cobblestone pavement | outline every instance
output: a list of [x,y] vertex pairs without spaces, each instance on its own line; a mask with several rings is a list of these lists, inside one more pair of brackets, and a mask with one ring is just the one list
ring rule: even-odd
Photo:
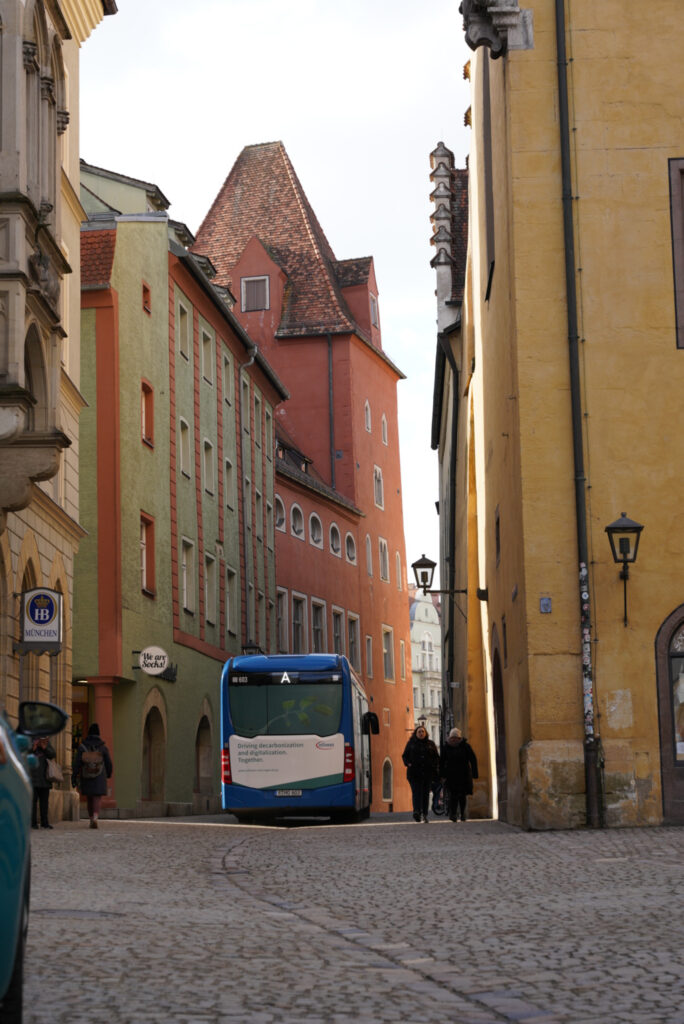
[[239,827],[229,818],[103,822],[96,832],[83,823],[59,823],[52,832],[34,832],[32,908],[26,969],[26,1024],[257,1024],[345,1024],[349,1022],[598,1024],[684,1024],[683,829],[662,828],[581,832],[525,833],[496,822],[414,824],[406,815],[379,816],[360,826]]

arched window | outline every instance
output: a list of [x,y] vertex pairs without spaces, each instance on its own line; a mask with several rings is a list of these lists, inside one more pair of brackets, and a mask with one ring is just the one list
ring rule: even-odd
[[381,468],[375,465],[374,470],[374,498],[376,506],[380,508],[384,508],[384,496],[383,477]]
[[290,517],[291,533],[301,539],[304,539],[304,519],[302,511],[298,505],[294,504],[291,509]]
[[317,514],[312,513],[309,518],[309,535],[311,544],[319,548],[323,548],[323,533],[321,521]]
[[368,400],[366,400],[365,405],[365,428],[367,432],[371,433],[371,412],[370,405]]
[[35,401],[29,412],[29,423],[31,431],[43,431],[49,429],[49,400],[47,374],[40,337],[36,326],[32,325],[27,334],[25,345],[25,377],[26,387]]
[[382,771],[382,797],[383,801],[392,801],[393,797],[393,768],[391,760],[388,758],[383,762]]
[[286,526],[285,507],[283,502],[279,495],[276,494],[275,499],[275,525],[276,529],[282,532],[285,532]]
[[330,525],[329,538],[330,549],[332,553],[338,557],[341,557],[341,538],[339,529],[335,523]]
[[382,439],[382,443],[387,446],[388,444],[388,430],[387,419],[384,413],[382,417],[381,427]]
[[373,575],[372,543],[371,540],[370,535],[366,534],[366,553],[367,573],[370,577]]
[[356,548],[354,539],[351,533],[347,533],[345,541],[345,549],[347,561],[353,564],[356,564]]

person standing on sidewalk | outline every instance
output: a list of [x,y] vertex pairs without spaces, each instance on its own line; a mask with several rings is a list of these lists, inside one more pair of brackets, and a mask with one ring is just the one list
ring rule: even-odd
[[112,775],[112,762],[108,749],[100,736],[99,726],[94,722],[89,728],[87,737],[79,746],[72,770],[72,785],[80,791],[81,795],[86,797],[91,828],[98,828],[101,799],[107,792],[107,781]]
[[56,753],[46,736],[34,740],[31,752],[36,760],[35,764],[29,768],[33,787],[32,824],[33,829],[38,829],[38,808],[40,811],[40,827],[47,829],[54,828],[49,823],[49,794],[53,784],[47,776],[48,761],[56,757]]
[[445,779],[448,792],[450,815],[452,821],[457,821],[460,817],[462,821],[466,821],[467,796],[473,794],[473,779],[479,778],[476,755],[459,728],[453,728],[450,732],[443,750],[440,766],[440,776]]
[[428,819],[429,800],[433,784],[439,773],[439,753],[435,744],[429,737],[424,726],[419,725],[409,739],[402,755],[402,759],[407,769],[407,777],[412,793],[413,815],[415,821],[427,823]]

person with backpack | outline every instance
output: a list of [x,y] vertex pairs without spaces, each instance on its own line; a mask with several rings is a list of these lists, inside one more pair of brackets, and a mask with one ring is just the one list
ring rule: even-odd
[[98,724],[92,723],[89,728],[87,737],[79,746],[72,770],[72,785],[80,791],[81,795],[86,797],[91,828],[98,828],[101,799],[107,792],[107,780],[111,777],[113,768],[111,758],[107,747],[101,737]]

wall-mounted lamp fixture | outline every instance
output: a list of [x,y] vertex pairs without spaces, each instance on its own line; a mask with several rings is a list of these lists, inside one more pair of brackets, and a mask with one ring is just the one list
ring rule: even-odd
[[422,590],[424,595],[430,594],[467,594],[467,589],[447,590],[431,589],[436,563],[423,554],[421,558],[412,563],[412,567],[416,581],[417,587]]
[[609,540],[614,561],[622,566],[619,578],[623,580],[624,586],[624,626],[628,625],[627,612],[627,581],[629,577],[629,564],[636,561],[641,531],[644,529],[643,525],[631,520],[623,512],[621,517],[610,524],[605,529]]

